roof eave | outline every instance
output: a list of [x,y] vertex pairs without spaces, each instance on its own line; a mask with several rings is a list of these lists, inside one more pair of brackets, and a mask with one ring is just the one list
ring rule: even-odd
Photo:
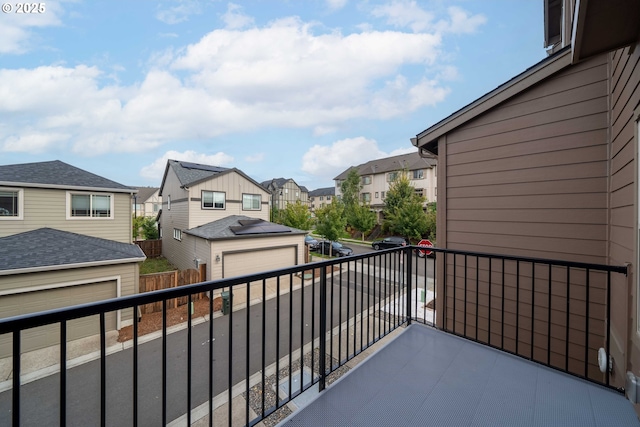
[[40,188],[64,190],[81,191],[95,191],[106,192],[121,193],[134,194],[138,193],[138,190],[134,188],[125,189],[121,188],[95,187],[74,186],[54,184],[31,183],[7,181],[0,181],[0,186],[13,187]]
[[440,137],[505,101],[565,68],[571,64],[571,51],[568,47],[541,61],[517,76],[476,100],[420,133],[411,141],[421,152],[421,156],[425,150],[437,155],[437,144]]
[[0,276],[5,276],[30,273],[43,272],[62,270],[82,268],[91,267],[111,265],[132,263],[137,262],[141,262],[145,260],[147,256],[135,257],[112,260],[95,261],[91,262],[43,266],[4,270],[0,270]]

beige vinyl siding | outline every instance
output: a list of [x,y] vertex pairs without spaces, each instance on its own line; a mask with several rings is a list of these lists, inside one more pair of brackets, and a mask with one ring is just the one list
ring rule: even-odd
[[[273,198],[278,209],[284,209],[286,205],[290,203],[294,204],[299,200],[303,204],[308,206],[308,193],[302,191],[298,185],[293,181],[289,180],[279,189],[275,190]],[[282,192],[282,195],[279,193]],[[298,194],[296,197],[296,193]]]
[[[114,193],[104,192],[114,197],[114,208],[113,219],[105,218],[93,218],[67,219],[67,191],[56,189],[24,188],[24,216],[22,220],[0,221],[0,237],[7,236],[40,228],[47,227],[125,243],[131,243],[131,198],[129,193]],[[90,192],[97,195],[102,192]]]
[[[188,229],[188,211],[189,203],[184,199],[181,201],[171,202],[171,210],[163,211],[161,219],[162,233],[162,251],[164,256],[175,266],[180,269],[195,268],[192,259],[189,259],[189,255],[186,251],[192,247],[188,245],[189,236],[183,231]],[[182,240],[179,241],[174,238],[174,229],[180,229],[182,232]]]
[[[270,194],[260,186],[255,184],[236,172],[229,172],[213,178],[193,186],[189,190],[189,219],[188,228],[193,228],[232,215],[245,215],[254,218],[269,220],[269,208],[268,203],[270,199]],[[225,200],[225,209],[202,209],[201,202],[201,191],[217,191],[226,193]],[[242,210],[242,193],[247,194],[261,194],[261,210]]]
[[629,364],[625,369],[614,370],[613,383],[617,386],[624,386],[625,371],[630,370],[637,375],[640,370],[640,339],[638,333],[638,276],[637,229],[638,184],[637,157],[638,147],[636,123],[640,99],[640,46],[636,46],[633,54],[629,54],[630,48],[621,49],[609,54],[610,84],[609,82],[611,111],[610,120],[610,188],[609,263],[616,265],[623,265],[628,262],[634,267],[630,286],[626,278],[617,275],[613,278],[611,300],[611,319],[612,329],[611,354],[615,360],[624,360],[625,347]]
[[225,278],[263,272],[296,265],[296,258],[297,246],[287,246],[285,247],[280,247],[255,250],[251,249],[244,251],[233,253],[223,253],[222,260]]
[[[237,239],[214,241],[211,242],[211,256],[214,261],[216,255],[220,255],[221,261],[217,262],[213,261],[211,269],[211,280],[222,278],[222,259],[227,254],[250,250],[267,250],[271,248],[277,248],[290,246],[295,248],[296,255],[298,264],[304,262],[304,235],[297,234],[295,235],[290,235],[267,237],[252,237],[248,239],[241,238]],[[268,256],[264,251],[260,256]],[[274,259],[274,263],[279,262]]]

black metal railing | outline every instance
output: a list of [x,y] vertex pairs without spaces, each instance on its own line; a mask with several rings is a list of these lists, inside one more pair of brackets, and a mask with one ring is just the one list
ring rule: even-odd
[[[605,346],[609,355],[609,299],[612,274],[626,274],[626,268],[519,257],[513,257],[433,248],[433,257],[415,257],[417,247],[403,247],[239,277],[218,280],[0,320],[0,340],[12,349],[12,385],[0,395],[0,425],[39,425],[57,419],[60,424],[165,425],[177,419],[188,424],[206,414],[210,425],[224,421],[230,426],[235,421],[252,426],[277,411],[286,416],[288,402],[316,385],[321,392],[341,367],[400,326],[416,321],[609,386],[609,375],[598,375],[589,355],[594,348]],[[31,350],[33,332],[47,325],[59,325],[58,372],[30,383],[23,374],[21,354]],[[108,316],[119,311],[122,318],[135,318],[140,306],[162,301],[161,329],[153,335],[141,336],[137,321],[132,321],[132,339],[115,352],[107,346]],[[96,315],[99,332],[97,359],[78,366],[69,362],[69,340],[75,321]],[[171,326],[167,300],[186,296],[188,304],[178,308],[183,326]],[[193,313],[194,295],[206,292],[209,297],[205,315]],[[213,307],[215,302],[223,295],[229,300],[225,316]]]

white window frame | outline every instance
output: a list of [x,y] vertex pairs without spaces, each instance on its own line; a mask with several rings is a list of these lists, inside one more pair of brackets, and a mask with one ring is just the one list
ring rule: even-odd
[[372,181],[371,176],[363,176],[362,179],[362,185],[370,185]]
[[170,210],[171,208],[171,197],[169,194],[167,197],[167,210]]
[[365,202],[371,202],[371,193],[367,192],[363,193],[362,194],[362,201]]
[[[201,209],[206,210],[225,210],[226,208],[226,192],[220,191],[206,190],[202,190],[201,195]],[[206,193],[212,193],[213,195],[213,206],[209,207],[205,207],[204,202],[204,194]],[[223,196],[222,207],[216,207],[216,199],[215,195],[217,194],[221,194]]]
[[[415,180],[424,179],[424,170],[422,169],[417,169],[412,171],[412,179]],[[418,175],[420,176],[415,176]]]
[[181,241],[181,229],[174,228],[173,231],[173,238],[176,240]]
[[18,216],[4,216],[0,215],[0,221],[20,220],[24,220],[24,189],[20,188],[4,187],[0,187],[0,191],[14,192],[18,192]]
[[387,182],[392,182],[398,178],[399,174],[396,170],[395,172],[391,172],[387,174]]
[[[242,195],[242,210],[245,211],[260,211],[261,209],[262,203],[261,196],[260,194],[244,193]],[[258,202],[258,206],[257,208],[249,207],[250,208],[245,207],[245,197],[247,197],[247,200],[251,200],[251,205],[255,201],[254,197],[257,197]]]
[[[66,220],[113,220],[115,216],[114,207],[115,203],[114,202],[115,197],[114,193],[89,192],[77,191],[66,191]],[[88,195],[90,201],[89,210],[91,214],[93,203],[93,196],[109,196],[110,199],[109,216],[101,217],[103,216],[72,216],[72,195]]]

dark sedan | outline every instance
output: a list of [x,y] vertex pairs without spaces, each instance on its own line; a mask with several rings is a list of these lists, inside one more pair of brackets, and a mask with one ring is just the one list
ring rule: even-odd
[[345,246],[338,242],[320,241],[316,251],[323,254],[328,255],[331,247],[331,255],[339,257],[348,256],[353,254],[353,250],[350,248]]
[[393,248],[405,246],[409,244],[405,238],[396,236],[390,236],[392,237],[387,237],[383,239],[372,242],[372,247],[376,250]]
[[307,245],[308,246],[310,250],[316,250],[318,246],[319,243],[318,240],[309,235],[308,235],[306,236],[305,237],[305,245]]

